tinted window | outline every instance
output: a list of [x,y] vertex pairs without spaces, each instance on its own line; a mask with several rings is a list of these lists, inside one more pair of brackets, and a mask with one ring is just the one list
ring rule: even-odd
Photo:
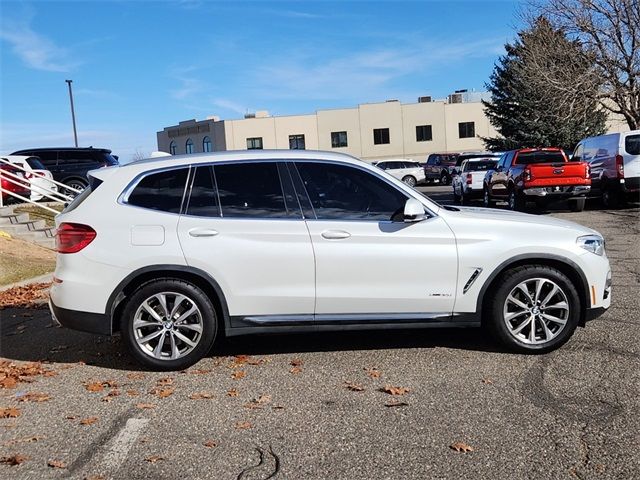
[[488,160],[484,161],[467,162],[465,165],[464,171],[485,171],[493,169],[496,165],[496,161],[492,160]]
[[149,174],[140,181],[129,196],[127,201],[129,204],[145,208],[173,213],[179,213],[186,183],[188,168],[181,168],[172,170]]
[[244,217],[259,218],[287,218],[295,212],[288,213],[279,174],[277,164],[273,163],[243,163],[216,165],[214,170],[223,217],[240,218]]
[[38,157],[30,157],[26,159],[26,160],[29,166],[34,170],[44,170],[46,169]]
[[95,157],[93,152],[87,151],[59,151],[59,164],[78,163],[98,163],[98,161]]
[[375,165],[377,166],[377,167],[382,169],[385,170],[389,167],[388,166],[387,162],[381,162]]
[[416,141],[418,142],[427,141],[431,141],[432,139],[432,126],[430,125],[422,125],[420,126],[416,126]]
[[625,149],[628,154],[635,155],[640,155],[640,135],[636,134],[637,135],[630,135],[626,137],[625,142]]
[[332,148],[346,147],[348,146],[347,137],[347,132],[345,131],[341,131],[339,132],[331,132],[331,138]]
[[521,165],[525,164],[542,163],[564,163],[565,159],[563,153],[560,151],[536,151],[530,152],[519,153],[517,157],[517,164]]
[[389,144],[390,142],[390,138],[389,129],[387,128],[384,128],[380,129],[373,129],[374,144],[378,145],[379,144]]
[[208,166],[201,166],[196,169],[191,190],[189,201],[186,214],[195,216],[220,217],[220,210],[218,204],[212,167]]
[[462,122],[460,123],[459,124],[459,138],[470,138],[475,137],[475,123],[473,122]]
[[43,164],[47,167],[56,166],[58,153],[57,151],[37,151],[39,152],[34,152],[40,159]]
[[296,162],[297,166],[318,219],[375,220],[392,220],[393,216],[403,211],[407,196],[397,189],[371,173],[350,166],[319,163],[312,163]]

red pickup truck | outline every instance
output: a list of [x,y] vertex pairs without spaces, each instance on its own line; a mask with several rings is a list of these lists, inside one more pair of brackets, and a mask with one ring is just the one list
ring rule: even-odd
[[569,162],[567,157],[563,150],[558,148],[535,148],[514,150],[506,152],[501,156],[495,169],[487,172],[485,176],[483,188],[484,207],[489,207],[497,200],[506,200],[511,210],[524,210],[527,200],[535,201],[537,205],[542,207],[551,202],[567,200],[572,211],[580,211],[584,209],[586,197],[591,187],[590,171],[589,164],[585,162]]

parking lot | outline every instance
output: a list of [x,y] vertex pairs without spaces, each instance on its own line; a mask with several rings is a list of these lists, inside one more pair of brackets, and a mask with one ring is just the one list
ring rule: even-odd
[[[545,213],[593,227],[604,235],[613,272],[613,302],[610,311],[577,332],[567,346],[544,356],[515,355],[501,350],[478,330],[428,330],[241,337],[217,342],[213,354],[187,371],[166,374],[140,371],[124,353],[119,338],[98,337],[52,326],[47,309],[8,309],[1,311],[1,357],[10,362],[44,362],[24,374],[15,386],[0,389],[0,408],[15,409],[0,421],[0,478],[35,478],[299,479],[442,478],[640,478],[639,434],[640,430],[640,345],[637,339],[640,325],[640,208],[636,205],[625,209],[602,211],[594,204],[579,214],[560,209]],[[439,202],[451,203],[451,188],[438,185],[420,188]]]

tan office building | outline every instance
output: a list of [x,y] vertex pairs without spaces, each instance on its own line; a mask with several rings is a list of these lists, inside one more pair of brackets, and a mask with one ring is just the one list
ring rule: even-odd
[[285,116],[271,116],[263,110],[236,120],[222,120],[214,116],[202,121],[188,120],[157,132],[158,150],[178,154],[229,150],[262,149],[293,149],[298,148],[344,152],[370,162],[391,158],[410,158],[421,161],[430,153],[484,150],[482,138],[496,135],[485,114],[480,99],[486,95],[473,92],[456,92],[445,100],[433,101],[428,97],[421,97],[419,103],[403,104],[397,101],[359,105],[355,108],[320,110],[314,114]]

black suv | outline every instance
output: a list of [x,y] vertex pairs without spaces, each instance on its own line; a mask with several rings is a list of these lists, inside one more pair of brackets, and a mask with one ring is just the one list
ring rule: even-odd
[[61,182],[77,190],[83,190],[88,185],[87,172],[101,167],[118,165],[117,157],[111,156],[111,150],[98,148],[89,147],[87,148],[39,148],[22,150],[11,153],[17,155],[34,156],[39,157],[44,167],[52,173],[54,180]]

